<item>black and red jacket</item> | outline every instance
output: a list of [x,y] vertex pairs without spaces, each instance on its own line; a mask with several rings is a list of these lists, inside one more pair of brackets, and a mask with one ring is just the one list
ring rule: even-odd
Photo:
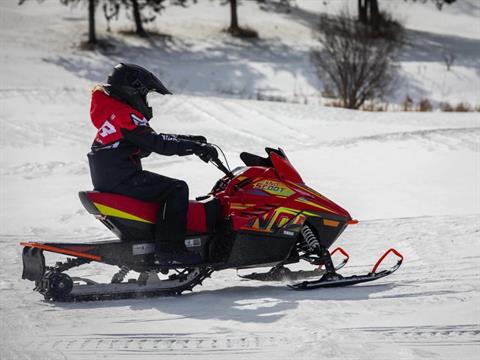
[[97,90],[92,93],[92,97],[90,113],[92,122],[98,130],[90,152],[88,156],[92,181],[95,189],[101,191],[111,191],[118,184],[142,170],[141,158],[148,156],[153,152],[163,155],[176,155],[183,156],[193,154],[195,146],[194,142],[182,139],[176,135],[164,134],[158,134],[150,127],[147,119],[139,112],[128,105],[108,95],[101,90]]

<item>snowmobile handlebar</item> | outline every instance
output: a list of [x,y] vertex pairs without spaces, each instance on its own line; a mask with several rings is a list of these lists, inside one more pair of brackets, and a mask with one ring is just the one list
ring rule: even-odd
[[207,142],[205,138],[204,137],[205,141],[196,140],[195,142],[200,145],[207,146],[212,148],[215,150],[214,153],[208,154],[208,157],[204,157],[201,155],[199,155],[202,160],[206,162],[210,162],[221,171],[230,179],[234,178],[234,177],[233,173],[229,170],[219,158],[218,153],[215,149],[216,148],[222,153],[225,158],[228,164],[228,162],[222,149],[217,145],[210,143]]
[[225,166],[219,158],[218,157],[216,158],[211,160],[213,164],[229,178],[231,179],[235,177],[234,176],[232,172],[226,167]]
[[[206,162],[210,162],[221,171],[230,179],[234,178],[234,177],[233,173],[229,170],[219,158],[218,153],[215,149],[214,153],[216,154],[212,154],[207,158],[203,158],[201,155],[200,158]],[[224,157],[228,164],[228,162],[222,149],[219,146],[212,143],[205,142],[201,142],[197,141],[198,144],[203,144],[204,146],[208,146],[214,149],[216,148],[222,153]],[[214,157],[209,157],[212,156]]]

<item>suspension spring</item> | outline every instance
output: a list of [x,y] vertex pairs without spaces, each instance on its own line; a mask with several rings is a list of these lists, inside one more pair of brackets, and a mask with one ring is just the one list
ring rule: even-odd
[[58,272],[62,272],[81,265],[86,264],[91,262],[91,260],[80,258],[67,258],[65,262],[56,262],[55,266],[52,266],[46,267],[46,270],[53,270]]
[[312,251],[320,247],[320,245],[316,237],[311,229],[306,225],[302,227],[301,232],[306,243],[311,251]]
[[124,265],[120,268],[120,269],[112,278],[111,283],[121,283],[125,278],[129,272],[130,270],[130,268]]

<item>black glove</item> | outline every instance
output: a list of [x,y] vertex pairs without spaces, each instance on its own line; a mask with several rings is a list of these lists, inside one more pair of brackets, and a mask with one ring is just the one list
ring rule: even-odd
[[187,140],[196,142],[201,143],[207,143],[207,139],[203,136],[199,135],[176,135],[177,138],[183,140]]
[[194,151],[195,155],[199,156],[201,160],[205,162],[209,162],[210,160],[217,159],[218,157],[218,153],[216,149],[211,145],[202,143],[203,144],[197,144],[194,149]]

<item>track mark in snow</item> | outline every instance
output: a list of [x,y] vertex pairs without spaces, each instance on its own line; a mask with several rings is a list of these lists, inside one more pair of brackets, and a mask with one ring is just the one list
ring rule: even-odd
[[[227,127],[230,131],[235,132],[239,135],[246,137],[250,139],[256,139],[262,142],[270,142],[270,139],[260,136],[254,132],[251,132],[244,129],[243,130],[229,126],[216,117],[214,114],[219,113],[216,111],[212,111],[213,104],[209,101],[207,104],[203,104],[204,100],[201,104],[197,104],[202,101],[199,99],[195,102],[191,101],[190,104],[199,112],[203,114],[207,117],[219,123],[224,127]],[[241,122],[236,122],[240,125],[242,125]],[[225,121],[229,120],[226,116]],[[228,111],[227,113],[231,115]]]
[[369,327],[349,329],[345,329],[345,331],[358,331],[370,333],[380,333],[389,338],[391,338],[397,342],[401,341],[408,342],[423,343],[421,342],[435,343],[439,346],[443,346],[447,343],[461,343],[463,342],[468,345],[472,345],[472,343],[480,343],[480,325],[476,324],[468,324],[464,325],[429,326],[407,326],[385,327]]
[[0,100],[18,97],[29,100],[34,99],[38,99],[39,101],[43,101],[47,100],[51,102],[61,99],[68,98],[68,100],[81,98],[82,97],[88,97],[89,93],[85,88],[81,87],[76,88],[74,87],[62,87],[60,88],[9,88],[0,89]]
[[56,169],[66,167],[67,163],[60,161],[51,161],[44,163],[34,163],[28,162],[21,165],[5,169],[0,170],[0,176],[5,176],[10,175],[15,176],[22,175],[26,179],[30,180],[35,179],[42,177],[51,175]]
[[160,334],[129,334],[125,335],[119,334],[93,336],[87,339],[74,339],[70,338],[62,339],[57,339],[53,343],[46,340],[42,342],[42,347],[47,348],[51,346],[56,350],[63,352],[81,352],[83,353],[94,352],[101,354],[114,352],[117,354],[123,352],[153,352],[156,354],[166,353],[171,355],[209,353],[252,353],[261,352],[270,348],[281,346],[290,343],[295,340],[290,337],[283,336],[278,338],[277,334],[239,335],[231,336],[226,335],[196,334]]
[[[263,127],[267,129],[272,128],[276,129],[276,132],[282,133],[282,131],[289,136],[289,140],[291,143],[293,138],[298,138],[297,142],[301,144],[301,143],[310,138],[307,134],[300,132],[298,128],[291,126],[264,113],[257,109],[252,106],[248,107],[247,106],[243,107],[234,106],[234,104],[230,102],[223,102],[219,104],[225,109],[225,111],[236,116],[239,120],[243,120],[247,119],[259,123]],[[270,134],[267,131],[266,134]]]
[[353,146],[368,142],[387,142],[414,141],[428,146],[433,143],[441,144],[445,146],[450,150],[462,149],[466,148],[475,152],[480,152],[480,148],[478,141],[480,134],[480,127],[467,127],[465,128],[455,128],[433,129],[420,130],[400,132],[386,133],[368,136],[339,140],[319,144],[316,146]]

